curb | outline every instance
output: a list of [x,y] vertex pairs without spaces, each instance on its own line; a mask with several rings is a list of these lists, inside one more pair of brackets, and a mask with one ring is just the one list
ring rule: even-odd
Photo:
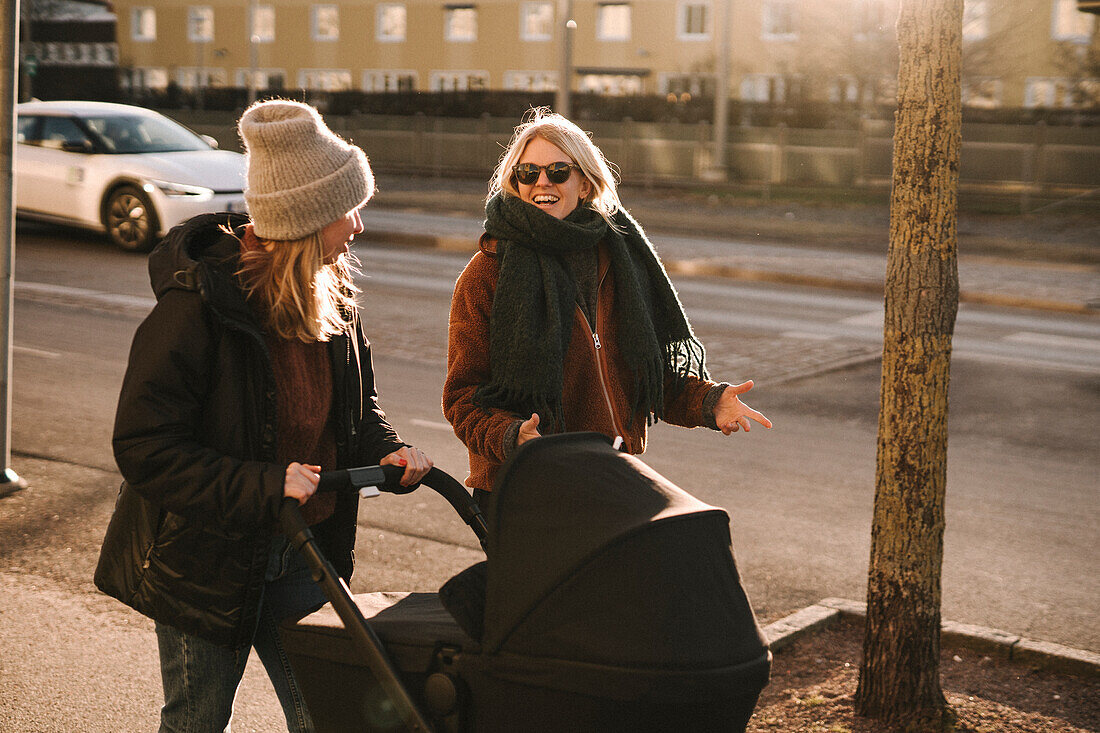
[[[942,623],[941,640],[1008,660],[1059,672],[1091,677],[1100,677],[1100,654],[1052,643],[1033,640],[995,629],[948,621]],[[773,652],[780,650],[802,638],[843,618],[866,618],[866,603],[837,598],[826,598],[764,627],[763,631]]]
[[[879,295],[883,294],[883,283],[741,267],[712,262],[705,259],[670,259],[662,260],[668,272],[692,276],[716,277],[742,281],[767,282],[790,285],[850,291]],[[965,290],[959,290],[959,302],[1082,315],[1097,315],[1098,309],[1088,304],[1084,304]],[[365,240],[454,252],[476,253],[476,245],[469,238],[366,228],[359,236]]]

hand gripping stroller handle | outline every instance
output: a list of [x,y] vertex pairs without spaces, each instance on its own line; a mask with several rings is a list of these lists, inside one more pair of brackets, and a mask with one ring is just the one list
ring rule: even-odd
[[284,533],[309,566],[313,578],[323,590],[342,622],[354,645],[368,665],[398,715],[405,730],[417,733],[431,733],[432,729],[401,682],[397,670],[386,654],[384,645],[374,632],[356,604],[349,588],[322,553],[311,531],[302,518],[296,498],[285,497],[280,512],[280,520]]
[[378,465],[355,468],[323,471],[319,474],[320,480],[317,488],[317,492],[342,491],[350,491],[372,486],[391,493],[406,493],[415,489],[417,485],[410,487],[402,487],[399,482],[405,470],[404,466]]
[[[399,482],[405,468],[397,466],[381,465],[321,472],[318,491],[349,491],[374,486],[380,490],[392,493],[408,493],[418,486],[402,487]],[[469,527],[473,530],[483,548],[486,542],[487,524],[479,506],[461,483],[440,469],[433,467],[420,483],[429,487],[445,498]]]

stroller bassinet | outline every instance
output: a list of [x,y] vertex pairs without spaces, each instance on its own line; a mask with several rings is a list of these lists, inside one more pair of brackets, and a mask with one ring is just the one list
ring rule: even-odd
[[[551,436],[524,444],[500,471],[489,512],[486,572],[460,574],[449,586],[470,578],[485,578],[483,610],[477,588],[458,594],[474,601],[452,611],[465,622],[466,632],[448,615],[436,594],[365,594],[355,599],[416,705],[439,730],[514,731],[742,731],[769,676],[770,655],[740,583],[731,549],[728,514],[691,497],[634,457],[615,451],[604,436],[586,433]],[[386,730],[386,702],[373,673],[348,644],[348,634],[331,610],[323,610],[284,628],[284,639],[320,730]],[[400,730],[410,726],[397,720],[389,729]]]

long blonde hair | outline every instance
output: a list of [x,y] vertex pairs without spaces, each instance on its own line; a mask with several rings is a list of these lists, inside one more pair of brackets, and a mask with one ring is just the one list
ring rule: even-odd
[[512,139],[498,163],[489,183],[488,198],[503,192],[518,197],[518,190],[512,169],[522,155],[528,143],[535,137],[539,137],[554,145],[571,158],[591,185],[591,190],[581,203],[596,211],[611,224],[611,218],[622,206],[617,193],[617,176],[613,169],[614,165],[607,161],[602,152],[592,141],[589,135],[573,122],[545,107],[531,109],[525,114],[523,123],[515,128]]
[[352,255],[344,253],[329,265],[324,262],[322,237],[319,231],[297,240],[283,241],[260,241],[261,247],[246,249],[241,253],[239,275],[245,287],[248,299],[256,304],[264,320],[265,331],[270,335],[285,339],[297,339],[304,342],[328,341],[334,336],[348,331],[354,320],[356,306],[355,295],[360,292],[354,282],[358,262]]

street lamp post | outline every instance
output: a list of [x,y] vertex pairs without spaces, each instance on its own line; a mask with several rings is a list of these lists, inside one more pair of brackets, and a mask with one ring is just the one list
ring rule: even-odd
[[13,178],[15,146],[17,80],[19,41],[20,1],[16,0],[6,4],[0,23],[0,96],[0,222],[0,382],[0,490],[0,498],[26,487],[27,483],[10,468],[11,402],[11,381],[12,327],[14,263],[14,182]]
[[257,0],[250,0],[249,21],[249,49],[250,67],[248,83],[248,105],[250,106],[257,99],[258,46],[260,39],[257,30]]
[[195,83],[195,105],[196,109],[200,110],[204,109],[205,66],[205,41],[199,40],[196,45],[197,53],[197,65]]
[[728,176],[727,151],[729,88],[732,14],[731,9],[732,0],[719,0],[718,5],[720,9],[716,20],[717,30],[717,57],[715,87],[714,120],[714,144],[712,165],[709,176],[717,180],[726,180]]
[[31,68],[32,64],[27,57],[27,49],[31,48],[33,39],[34,6],[32,0],[22,3],[15,2],[10,9],[15,14],[16,24],[16,35],[18,36],[19,25],[22,25],[22,41],[17,46],[19,51],[16,56],[18,63],[19,72],[16,78],[18,81],[17,100],[26,101],[33,98],[33,73]]
[[573,38],[576,24],[572,17],[573,7],[573,0],[558,0],[558,18],[561,31],[561,53],[558,88],[555,101],[556,112],[568,118],[571,114],[570,108],[571,86],[573,71]]

